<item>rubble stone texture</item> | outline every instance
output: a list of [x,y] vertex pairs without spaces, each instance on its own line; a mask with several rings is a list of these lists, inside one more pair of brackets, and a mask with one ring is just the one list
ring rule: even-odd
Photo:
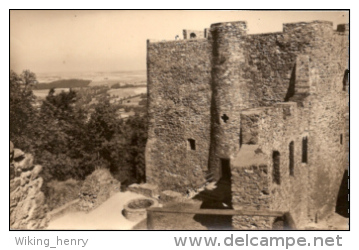
[[39,176],[43,166],[33,164],[33,158],[31,154],[25,153],[19,149],[15,148],[13,144],[10,141],[10,229],[45,229],[49,221],[49,217],[47,213],[47,206],[45,203],[45,198],[44,194],[41,190],[43,183],[43,179]]
[[[188,190],[198,188],[206,182],[205,176],[212,173],[216,181],[226,177],[231,180],[232,204],[234,209],[264,209],[289,211],[298,226],[321,219],[334,211],[341,180],[347,163],[346,147],[348,138],[345,123],[347,89],[345,75],[348,64],[348,46],[349,24],[338,25],[335,31],[331,22],[323,21],[283,24],[283,32],[251,35],[246,33],[247,26],[246,22],[235,22],[212,24],[210,29],[191,37],[187,35],[196,31],[184,31],[185,39],[165,42],[147,42],[147,57],[149,124],[148,139],[146,149],[146,179],[148,183],[158,184],[160,191],[171,190],[184,193]],[[233,228],[270,228],[275,219],[237,217],[233,219]]]
[[120,192],[121,184],[118,180],[114,179],[108,169],[96,169],[93,173],[86,177],[82,186],[80,190],[79,201],[78,206],[79,210],[86,211],[90,211],[96,208],[113,195],[117,192]]

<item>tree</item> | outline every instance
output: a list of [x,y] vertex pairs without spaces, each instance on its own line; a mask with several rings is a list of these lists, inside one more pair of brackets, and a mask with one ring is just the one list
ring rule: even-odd
[[77,98],[76,92],[72,90],[55,94],[54,89],[51,89],[41,107],[40,115],[40,120],[45,122],[40,123],[38,132],[36,138],[36,154],[39,156],[37,160],[45,166],[44,170],[46,178],[50,179],[65,180],[69,178],[83,179],[95,169],[92,164],[86,164],[86,161],[92,162],[92,158],[87,152],[87,143],[89,135],[86,130],[86,123],[87,113],[82,109],[75,106]]
[[37,111],[34,107],[35,97],[32,92],[31,86],[36,83],[36,78],[35,74],[28,70],[23,71],[22,74],[18,75],[13,71],[11,69],[10,74],[10,138],[16,145],[20,146],[25,150],[31,150],[31,142],[34,132],[34,125],[37,119]]
[[31,87],[36,84],[37,84],[36,76],[35,73],[34,73],[29,70],[24,70],[20,75],[21,82],[25,87],[26,88]]
[[[93,113],[89,117],[88,108],[80,106],[77,92],[72,90],[56,94],[55,90],[51,89],[41,106],[36,105],[36,99],[31,90],[33,84],[37,83],[35,74],[29,71],[24,71],[20,76],[11,70],[10,75],[10,139],[19,147],[34,154],[35,164],[41,164],[44,168],[42,174],[44,181],[56,180],[63,181],[69,178],[83,179],[97,168],[101,167],[109,169],[114,176],[122,182],[127,180],[127,183],[140,182],[145,181],[145,148],[147,137],[147,118],[143,109],[139,109],[135,116],[131,116],[126,120],[119,118],[117,111],[120,107],[119,105],[111,104],[106,96],[108,88],[95,88],[103,97],[100,102],[94,105]],[[84,98],[82,93],[79,98]]]
[[147,139],[147,130],[148,126],[147,117],[145,114],[141,115],[136,112],[135,116],[129,118],[126,122],[126,132],[128,139],[128,145],[127,147],[129,151],[127,161],[131,166],[133,176],[137,182],[145,182],[145,150]]

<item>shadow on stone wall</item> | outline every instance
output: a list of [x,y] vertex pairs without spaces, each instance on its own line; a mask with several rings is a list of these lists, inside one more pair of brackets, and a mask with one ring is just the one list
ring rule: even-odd
[[349,212],[348,214],[349,204],[348,197],[349,193],[348,184],[348,170],[345,170],[342,180],[340,188],[338,195],[336,207],[336,213],[347,218],[349,218]]
[[[231,182],[231,178],[222,178],[215,184],[215,188],[211,190],[206,189],[194,197],[194,199],[202,200],[201,209],[233,209],[232,207]],[[200,223],[204,226],[211,230],[232,230],[232,216],[224,215],[198,215],[200,214],[194,216],[194,220]]]

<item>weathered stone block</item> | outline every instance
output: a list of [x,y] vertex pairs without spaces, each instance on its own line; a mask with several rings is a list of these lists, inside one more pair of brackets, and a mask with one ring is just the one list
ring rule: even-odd
[[159,197],[160,201],[164,203],[169,202],[179,202],[184,198],[182,194],[181,193],[169,190],[164,190],[166,191],[161,192]]
[[129,191],[144,195],[144,196],[157,198],[159,194],[158,186],[156,185],[146,183],[142,184],[135,184],[137,183],[133,184],[128,187],[128,191]]

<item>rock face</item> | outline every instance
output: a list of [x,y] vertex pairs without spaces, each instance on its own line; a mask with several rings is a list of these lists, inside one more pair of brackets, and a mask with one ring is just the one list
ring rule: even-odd
[[111,173],[106,169],[97,169],[90,175],[86,178],[84,182],[80,191],[80,196],[79,209],[83,211],[89,211],[97,207],[109,198],[115,193],[120,191],[121,183],[112,177]]
[[39,175],[42,169],[42,166],[33,164],[33,157],[31,154],[25,153],[19,149],[14,148],[14,146],[10,141],[10,229],[42,229],[46,227],[49,220],[47,213],[47,206],[45,203],[45,197],[41,189],[43,183],[43,179]]

